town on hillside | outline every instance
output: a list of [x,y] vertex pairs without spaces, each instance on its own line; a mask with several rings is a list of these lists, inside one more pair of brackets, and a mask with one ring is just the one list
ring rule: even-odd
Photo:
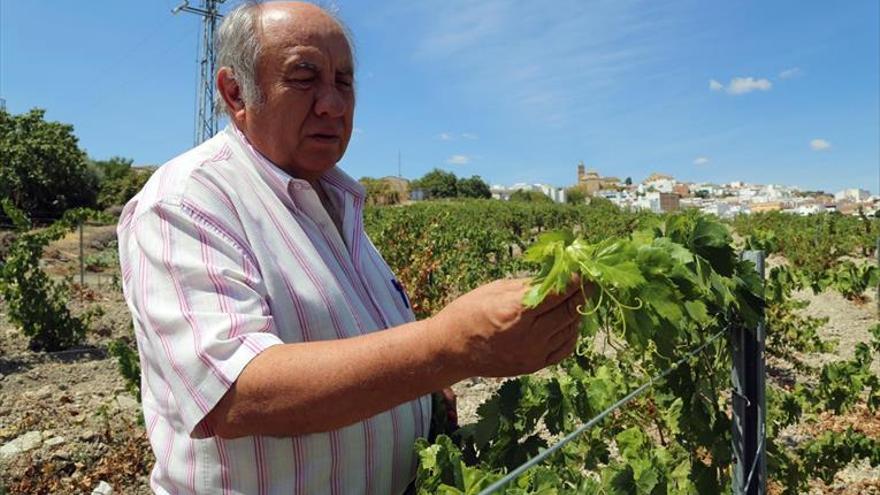
[[[807,215],[825,212],[838,212],[845,215],[880,215],[880,197],[860,188],[849,188],[830,194],[823,191],[811,191],[792,186],[773,184],[755,184],[738,181],[722,184],[706,182],[684,182],[664,173],[653,173],[638,184],[629,177],[624,179],[601,175],[597,170],[589,169],[582,162],[577,165],[576,184],[561,187],[540,183],[517,183],[510,186],[493,184],[485,196],[500,200],[518,199],[530,195],[542,195],[557,203],[589,201],[593,198],[603,198],[624,209],[664,212],[693,208],[724,218],[759,212],[779,211],[800,215]],[[361,179],[381,184],[383,191],[392,192],[395,198],[407,198],[412,201],[418,201],[432,197],[420,185],[420,180],[411,181],[398,177],[387,177],[380,179]],[[454,180],[453,174],[436,170],[432,173],[448,174]]]

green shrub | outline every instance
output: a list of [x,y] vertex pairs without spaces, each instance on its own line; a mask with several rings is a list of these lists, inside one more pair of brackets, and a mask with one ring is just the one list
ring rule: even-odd
[[118,339],[111,342],[108,347],[109,354],[116,358],[119,370],[126,382],[126,389],[136,397],[140,402],[141,384],[140,380],[141,374],[138,352],[129,345],[125,340]]
[[6,302],[9,320],[30,338],[29,347],[36,351],[55,351],[65,349],[81,343],[93,314],[88,313],[81,317],[73,316],[67,306],[69,295],[69,284],[52,280],[39,266],[44,247],[52,241],[62,237],[90,214],[89,210],[79,209],[67,211],[62,218],[46,228],[34,230],[30,221],[22,211],[15,208],[9,199],[3,198],[2,203],[3,212],[14,222],[17,234],[8,250],[0,268],[0,293]]

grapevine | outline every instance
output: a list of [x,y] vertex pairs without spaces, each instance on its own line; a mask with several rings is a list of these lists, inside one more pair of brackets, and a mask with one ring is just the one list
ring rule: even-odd
[[[767,351],[771,359],[783,358],[811,377],[811,383],[792,387],[768,381],[767,451],[770,483],[783,493],[802,493],[810,479],[827,480],[854,459],[865,458],[876,465],[878,440],[859,432],[830,432],[792,446],[778,441],[785,426],[815,422],[824,412],[839,413],[880,405],[880,380],[869,370],[875,353],[880,351],[880,339],[871,346],[860,346],[855,358],[814,369],[798,361],[798,352],[829,352],[834,345],[819,338],[818,329],[826,321],[799,314],[807,302],[794,298],[793,290],[832,287],[847,264],[838,261],[836,249],[825,269],[808,261],[770,270],[765,291],[752,265],[738,259],[726,225],[695,213],[662,217],[644,216],[621,223],[638,230],[590,231],[589,225],[568,219],[548,224],[555,230],[541,234],[524,226],[519,242],[531,245],[520,259],[502,258],[509,272],[531,266],[538,272],[523,303],[530,306],[565,288],[573,274],[595,287],[580,310],[583,318],[578,353],[545,374],[509,380],[478,409],[478,420],[431,442],[421,440],[416,448],[420,461],[417,482],[420,493],[479,493],[626,395],[688,351],[708,343],[704,351],[687,360],[649,390],[508,484],[503,493],[723,493],[731,490],[730,357],[726,341],[707,342],[710,336],[732,325],[751,327],[762,317],[768,322]],[[794,249],[789,236],[767,226],[747,243],[748,247],[782,251]],[[851,224],[835,218],[820,226],[844,231]],[[424,206],[460,218],[453,207]],[[492,218],[485,209],[480,217]]]
[[[751,264],[737,259],[725,226],[696,214],[670,217],[632,235],[590,243],[568,231],[543,234],[523,257],[539,266],[539,272],[524,302],[533,307],[549,294],[562,292],[575,273],[596,287],[583,310],[581,353],[557,367],[549,378],[524,377],[506,382],[478,411],[482,419],[456,432],[457,445],[441,438],[436,446],[422,445],[421,492],[477,493],[504,470],[512,469],[548,446],[548,438],[571,430],[597,414],[658,371],[671,366],[686,349],[705,344],[709,336],[732,324],[753,325],[763,312],[760,282]],[[520,479],[510,493],[537,493],[551,489],[559,493],[677,493],[720,492],[729,489],[729,461],[730,425],[717,376],[728,371],[724,340],[708,343],[705,358],[688,359],[647,395],[634,401],[630,414],[616,414],[594,432],[568,445],[548,460],[552,468]],[[449,485],[451,478],[440,467],[460,458],[465,465],[459,483]],[[598,333],[620,344],[614,356],[600,353]],[[613,438],[619,455],[611,457],[597,439]],[[682,418],[685,413],[704,419],[682,428]],[[596,468],[596,477],[584,471],[584,465]]]

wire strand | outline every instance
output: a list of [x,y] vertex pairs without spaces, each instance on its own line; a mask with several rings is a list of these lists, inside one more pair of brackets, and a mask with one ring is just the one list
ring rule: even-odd
[[505,486],[530,468],[542,461],[587,430],[596,425],[612,412],[623,406],[644,392],[658,381],[664,378],[692,357],[700,352],[730,330],[731,326],[728,326],[714,335],[703,344],[689,352],[681,359],[662,372],[652,377],[646,382],[588,421],[567,435],[553,446],[541,452],[483,490],[478,495],[485,495],[492,494]]
[[761,435],[761,440],[758,445],[755,452],[753,461],[746,481],[743,487],[744,492],[747,492],[751,483],[753,475],[758,464],[764,444],[765,439],[765,435]]

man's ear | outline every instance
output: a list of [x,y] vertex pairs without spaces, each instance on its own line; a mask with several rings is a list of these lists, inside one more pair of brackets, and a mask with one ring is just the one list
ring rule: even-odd
[[241,89],[235,78],[232,68],[223,66],[218,70],[216,84],[218,90],[226,105],[233,120],[244,119],[245,105]]

